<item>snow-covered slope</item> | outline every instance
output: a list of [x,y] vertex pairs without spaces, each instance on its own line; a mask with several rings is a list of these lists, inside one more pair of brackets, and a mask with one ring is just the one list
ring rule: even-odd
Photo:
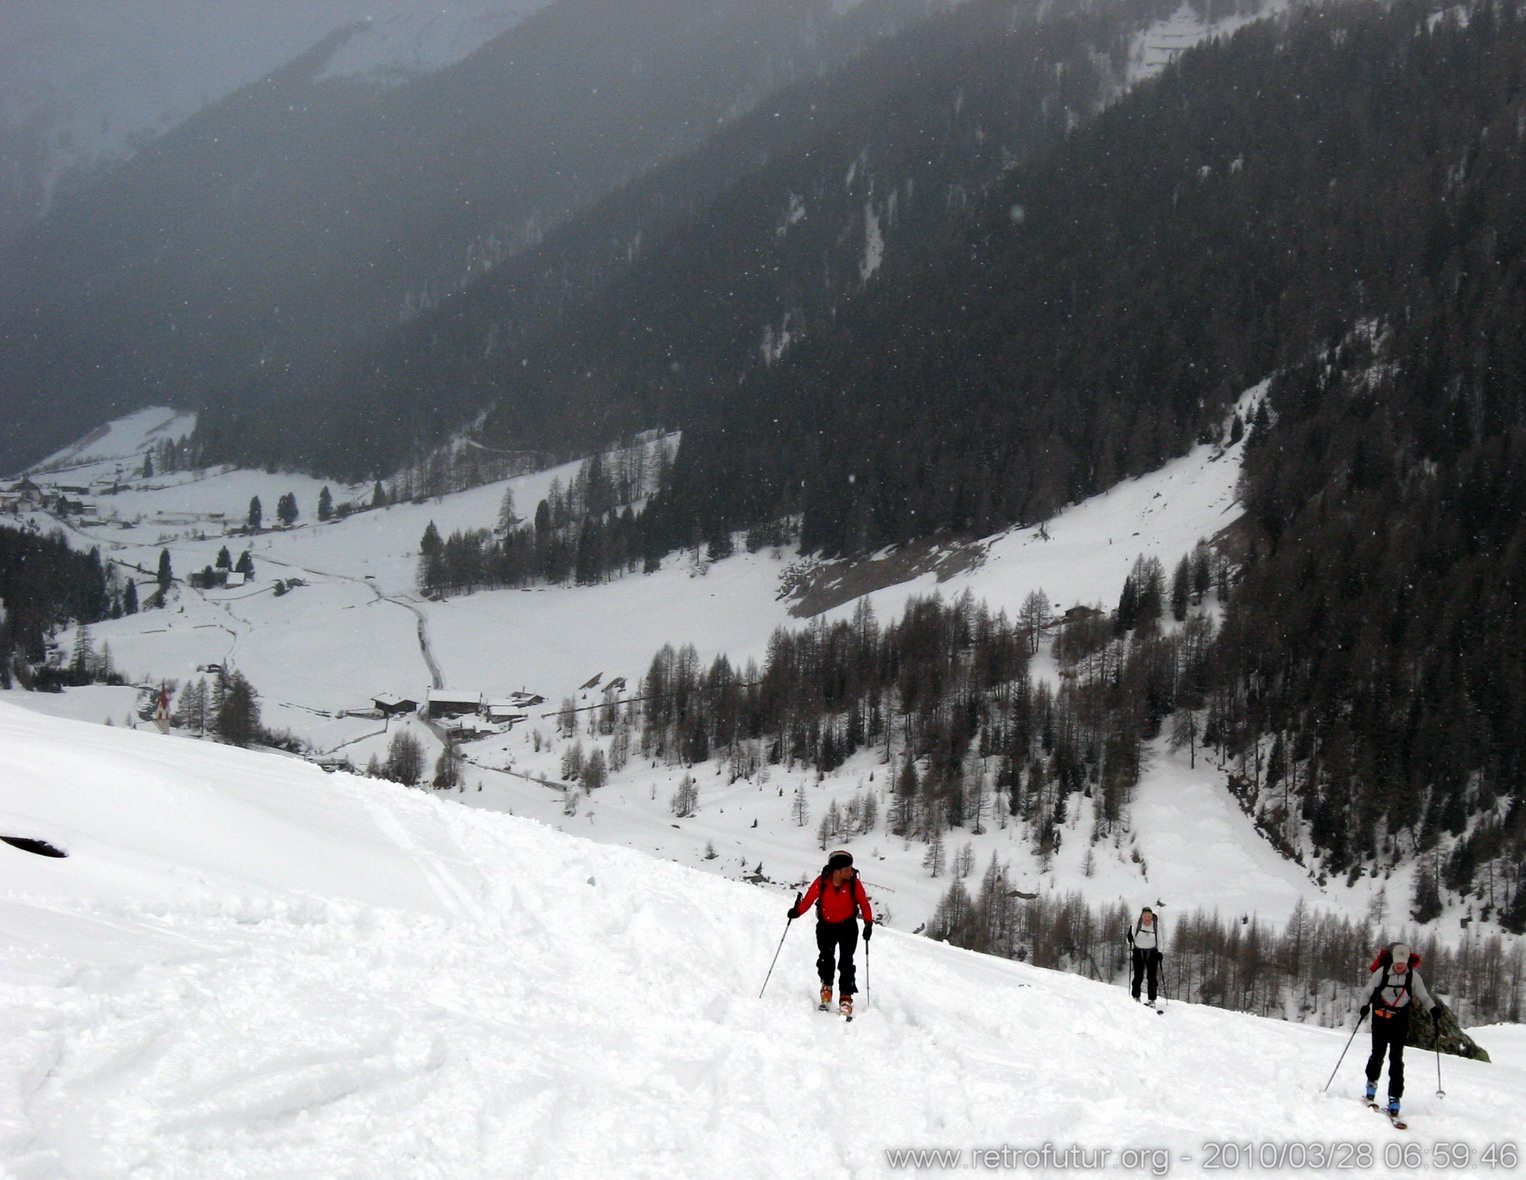
[[1199,44],[1217,37],[1227,37],[1245,25],[1291,8],[1289,0],[1279,0],[1250,15],[1232,11],[1212,11],[1205,17],[1185,3],[1169,16],[1155,21],[1134,37],[1129,53],[1128,84],[1133,85],[1157,75],[1186,51]]
[[[1497,1064],[1444,1059],[1446,1099],[1436,1097],[1428,1059],[1413,1062],[1405,1137],[1359,1105],[1361,1054],[1349,1052],[1329,1094],[1320,1092],[1346,1041],[1343,1034],[1179,1004],[1155,1017],[1114,988],[971,954],[887,929],[860,955],[862,1015],[851,1026],[812,1009],[814,945],[804,924],[786,931],[786,892],[757,889],[379,782],[323,773],[285,757],[40,717],[0,702],[0,833],[49,839],[71,855],[49,860],[0,846],[0,1173],[29,1180],[185,1177],[860,1177],[899,1174],[889,1153],[905,1148],[963,1151],[956,1173],[994,1167],[1032,1175],[1070,1174],[1041,1155],[1087,1151],[1094,1176],[1201,1175],[1257,1170],[1331,1174],[1308,1164],[1318,1150],[1345,1152],[1363,1175],[1440,1143],[1466,1143],[1476,1162],[1454,1175],[1495,1175],[1476,1161],[1488,1145],[1515,1140],[1526,1086],[1520,1037],[1477,1032]],[[757,995],[784,936],[767,992]]]
[[144,454],[160,442],[179,442],[195,430],[196,414],[162,407],[148,407],[111,422],[33,466],[30,471],[35,474],[47,473],[61,480],[68,479],[67,472],[82,473],[95,480],[109,480],[141,472]]

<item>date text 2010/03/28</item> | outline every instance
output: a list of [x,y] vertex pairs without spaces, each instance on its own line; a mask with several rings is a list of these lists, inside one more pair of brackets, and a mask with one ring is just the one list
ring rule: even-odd
[[1471,1167],[1508,1172],[1520,1166],[1520,1151],[1514,1142],[1493,1143],[1477,1146],[1463,1142],[1439,1142],[1429,1145],[1416,1141],[1391,1141],[1379,1144],[1357,1141],[1236,1141],[1204,1142],[1202,1162],[1203,1170],[1226,1171],[1259,1169],[1322,1170],[1334,1171],[1368,1169],[1377,1166],[1399,1169],[1430,1168],[1440,1170],[1459,1170]]

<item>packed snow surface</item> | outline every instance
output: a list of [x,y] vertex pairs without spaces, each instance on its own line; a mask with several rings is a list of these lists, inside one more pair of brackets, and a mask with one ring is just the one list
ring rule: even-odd
[[[1174,1003],[1157,1016],[1112,987],[981,956],[887,929],[860,951],[860,1015],[852,1024],[815,1011],[811,920],[787,924],[788,889],[763,890],[379,781],[332,774],[282,756],[44,716],[0,702],[0,833],[46,839],[70,855],[51,860],[0,844],[0,1172],[20,1180],[275,1177],[636,1177],[821,1178],[992,1171],[1018,1175],[1150,1175],[1435,1173],[1402,1162],[1467,1149],[1466,1177],[1509,1174],[1480,1162],[1491,1146],[1518,1141],[1526,1084],[1526,1043],[1517,1029],[1474,1030],[1497,1063],[1442,1059],[1446,1098],[1436,1096],[1433,1059],[1412,1052],[1404,1134],[1359,1104],[1363,1045],[1350,1051],[1324,1094],[1347,1034]],[[955,1166],[895,1167],[899,1149],[960,1151]]]

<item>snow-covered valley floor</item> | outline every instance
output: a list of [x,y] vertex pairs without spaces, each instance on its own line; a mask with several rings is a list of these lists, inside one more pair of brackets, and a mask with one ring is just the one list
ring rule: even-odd
[[[736,879],[757,874],[792,884],[820,864],[817,824],[830,807],[873,793],[886,816],[889,779],[882,751],[862,753],[823,780],[806,768],[775,767],[735,784],[715,764],[698,768],[699,812],[679,823],[668,805],[685,770],[636,758],[565,817],[561,761],[571,743],[550,716],[564,700],[597,706],[610,682],[624,679],[632,696],[660,646],[694,644],[701,668],[723,654],[737,667],[764,658],[775,627],[803,627],[780,588],[794,553],[765,550],[709,564],[675,554],[652,576],[630,575],[596,586],[487,591],[429,602],[415,588],[420,537],[432,521],[442,535],[494,525],[507,491],[524,518],[556,482],[571,484],[575,465],[437,498],[315,522],[320,481],[258,471],[175,472],[142,478],[142,448],[190,429],[190,419],[145,409],[57,456],[45,483],[116,485],[70,523],[71,544],[96,547],[148,591],[162,551],[179,579],[214,562],[221,548],[250,553],[257,573],[249,586],[201,591],[177,582],[168,607],[98,624],[91,637],[137,685],[192,682],[210,664],[230,664],[248,677],[260,694],[264,724],[308,742],[314,754],[365,766],[404,727],[423,743],[430,766],[440,747],[438,734],[416,722],[362,715],[378,693],[422,700],[437,672],[446,689],[493,696],[524,690],[546,699],[509,733],[466,743],[466,789],[455,798],[471,806],[528,816],[601,842],[630,847]],[[1083,888],[1093,904],[1163,902],[1179,914],[1201,908],[1282,922],[1299,902],[1360,918],[1376,904],[1398,913],[1410,895],[1409,874],[1320,886],[1304,868],[1273,853],[1224,789],[1225,771],[1161,747],[1153,751],[1126,832],[1091,851],[1089,803],[1072,807],[1060,853],[1041,865],[1025,830],[992,809],[984,834],[950,833],[949,861],[967,846],[977,875],[994,855],[1023,891]],[[1058,610],[1077,604],[1109,608],[1138,557],[1157,557],[1166,568],[1237,518],[1238,449],[1204,445],[1159,471],[1068,509],[1041,529],[1013,529],[984,541],[980,557],[941,581],[935,572],[880,587],[865,597],[883,623],[896,619],[913,596],[969,594],[1013,619],[1030,593],[1041,589]],[[872,860],[895,928],[913,931],[929,918],[949,883],[923,867],[924,848],[877,832],[851,838],[855,854]],[[55,696],[15,692],[2,697],[26,708],[121,726],[136,723],[137,692],[93,687]],[[301,506],[295,527],[232,536],[256,496],[269,517],[286,493]],[[364,502],[372,489],[334,487],[334,502]],[[796,789],[804,789],[810,819],[793,822]],[[858,604],[850,600],[825,613],[826,621],[850,617]],[[583,733],[576,738],[589,752],[611,740]],[[1053,663],[1040,656],[1034,673],[1053,678]],[[75,637],[65,632],[59,642],[66,656]]]

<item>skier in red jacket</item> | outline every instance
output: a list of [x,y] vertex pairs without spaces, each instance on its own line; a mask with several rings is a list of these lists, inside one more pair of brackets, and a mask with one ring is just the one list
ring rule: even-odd
[[856,991],[856,971],[853,957],[858,943],[858,916],[863,915],[865,941],[870,940],[874,921],[872,908],[848,851],[838,850],[831,854],[821,874],[813,882],[797,908],[790,906],[788,917],[792,921],[814,906],[817,912],[818,975],[821,981],[821,1008],[826,1011],[832,1000],[832,978],[835,958],[839,978],[840,1012],[847,1017],[852,1015],[852,999]]

